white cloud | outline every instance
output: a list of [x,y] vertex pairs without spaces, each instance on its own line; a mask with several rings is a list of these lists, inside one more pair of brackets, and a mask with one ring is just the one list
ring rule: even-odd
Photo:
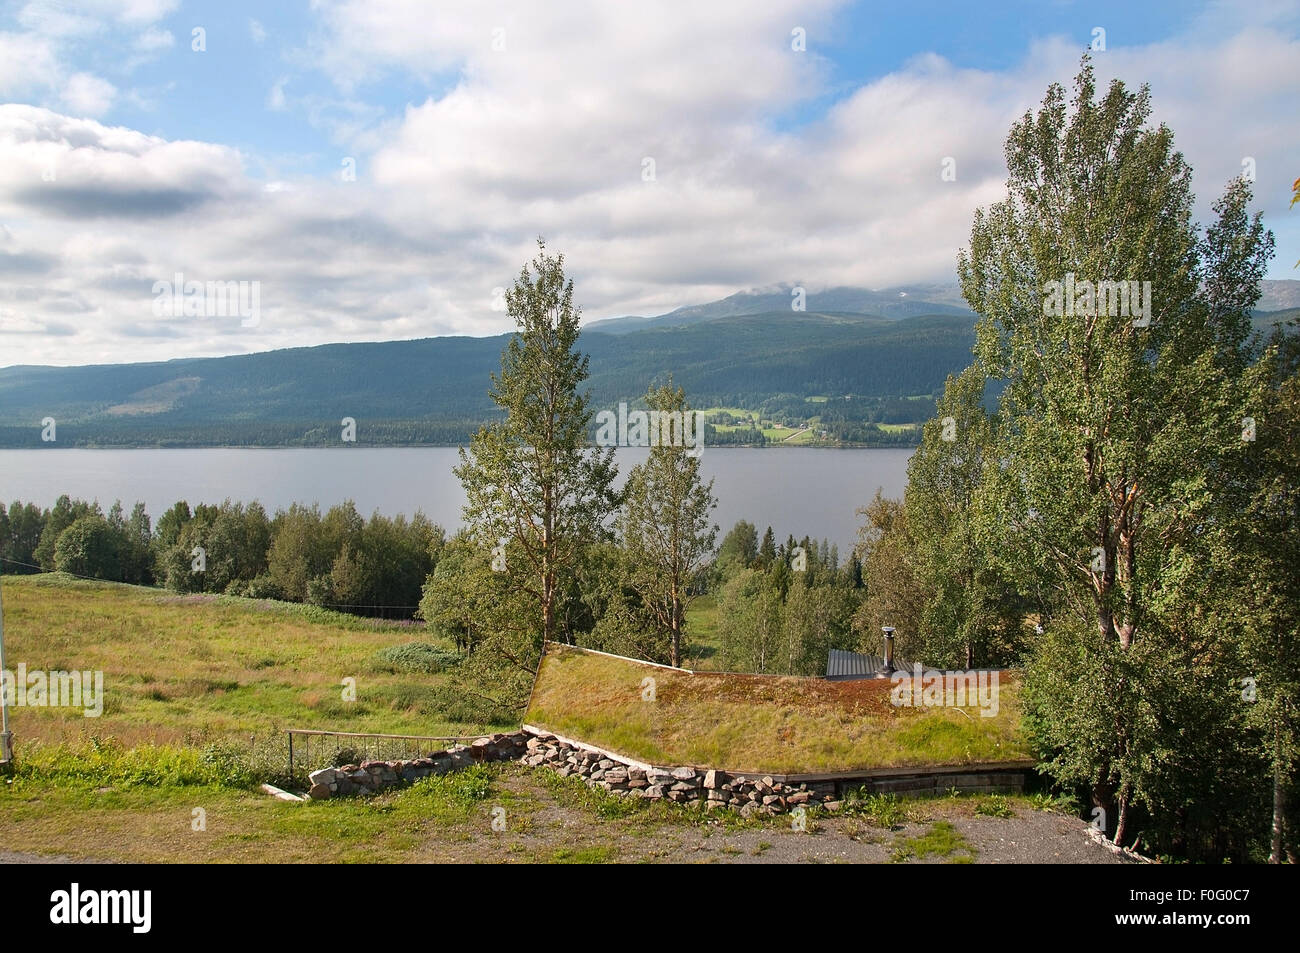
[[281,78],[274,83],[268,94],[266,102],[266,109],[274,111],[281,111],[285,109],[286,105],[286,99],[284,91],[284,87],[288,81],[287,78]]
[[[506,16],[487,6],[323,1],[312,51],[325,75],[338,78],[338,96],[285,97],[286,76],[269,89],[267,108],[301,109],[340,143],[320,179],[269,171],[270,185],[247,170],[261,163],[220,144],[165,139],[28,107],[0,106],[0,213],[12,231],[4,250],[18,277],[0,284],[0,360],[63,363],[151,359],[444,333],[498,334],[509,322],[491,307],[492,288],[510,283],[540,233],[565,254],[587,317],[650,313],[775,283],[888,285],[952,281],[956,250],[966,243],[973,211],[1003,196],[1003,142],[1011,122],[1039,103],[1050,81],[1071,82],[1081,51],[1077,39],[1043,38],[1007,71],[965,69],[923,52],[898,70],[839,96],[832,108],[791,127],[779,121],[828,89],[815,39],[833,24],[834,3],[675,3],[646,8],[590,2],[523,7]],[[1259,167],[1258,201],[1275,229],[1282,222],[1294,169],[1295,104],[1300,101],[1300,43],[1255,21],[1217,32],[1198,24],[1189,35],[1138,48],[1112,42],[1095,60],[1100,80],[1150,81],[1157,119],[1169,122],[1194,169],[1201,216],[1247,154]],[[261,280],[263,321],[255,330],[217,321],[157,323],[149,311],[151,283],[180,271],[201,280]],[[365,98],[369,82],[395,70],[407,84],[423,78],[431,92],[394,119]],[[795,23],[808,29],[809,52],[791,52],[788,32]],[[340,181],[339,158],[357,157],[357,181]],[[6,331],[47,325],[69,333],[6,335]],[[955,159],[956,182],[940,178],[944,157]],[[646,157],[654,158],[654,181],[642,180]],[[504,51],[491,48],[497,27],[504,28]]]
[[60,73],[57,56],[51,43],[48,39],[36,35],[5,32],[0,32],[0,96],[16,98],[56,83]]
[[99,18],[134,25],[144,25],[156,22],[179,8],[179,0],[80,0],[79,6]]
[[149,53],[172,47],[175,41],[174,35],[168,30],[152,27],[137,35],[134,43],[135,49],[141,52]]
[[260,45],[266,40],[267,33],[263,25],[257,19],[251,19],[248,21],[250,36],[253,42]]
[[69,78],[63,89],[62,100],[74,113],[87,116],[100,116],[110,108],[117,92],[116,87],[111,83],[99,77],[86,73],[77,73]]

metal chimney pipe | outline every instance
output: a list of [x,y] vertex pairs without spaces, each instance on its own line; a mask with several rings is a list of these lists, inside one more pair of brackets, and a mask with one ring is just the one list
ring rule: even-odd
[[887,676],[894,671],[894,643],[893,643],[895,628],[891,626],[883,626],[882,630],[884,634],[884,658],[882,674]]

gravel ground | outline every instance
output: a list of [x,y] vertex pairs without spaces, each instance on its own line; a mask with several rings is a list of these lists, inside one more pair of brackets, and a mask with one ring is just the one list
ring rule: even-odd
[[[862,863],[1103,864],[1131,863],[1090,839],[1086,822],[1072,815],[1038,809],[1026,798],[985,799],[944,797],[902,801],[900,821],[890,828],[863,816],[809,818],[801,831],[790,816],[767,819],[757,825],[738,826],[713,817],[692,819],[664,812],[601,817],[583,803],[581,784],[559,787],[534,770],[511,764],[494,779],[494,790],[466,821],[449,826],[429,825],[399,854],[379,851],[364,858],[382,861],[461,863],[539,862],[764,863]],[[129,846],[98,852],[98,862],[127,862],[176,858],[179,843],[145,806],[99,817],[101,843]],[[49,840],[51,854],[33,853],[35,829],[20,824],[9,843],[23,850],[0,850],[0,864],[78,862],[68,840]],[[258,811],[285,810],[250,795],[253,812],[237,838],[266,856],[281,835],[253,824]],[[504,832],[493,831],[490,813],[496,803],[510,803],[510,820]],[[196,855],[187,848],[183,861],[234,860],[220,851]],[[980,806],[1009,816],[978,814]]]

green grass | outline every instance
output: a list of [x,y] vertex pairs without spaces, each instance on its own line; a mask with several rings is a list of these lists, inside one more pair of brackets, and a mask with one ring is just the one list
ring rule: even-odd
[[948,858],[950,863],[972,863],[977,852],[962,835],[948,821],[939,821],[934,823],[928,831],[921,835],[910,837],[900,837],[892,850],[891,857],[892,861],[897,863],[912,860],[923,860],[931,856]]
[[[85,745],[93,739],[113,738],[124,746],[234,744],[249,750],[272,746],[284,757],[284,729],[292,727],[418,735],[465,735],[511,727],[457,722],[443,716],[434,690],[446,676],[410,670],[402,665],[417,656],[429,667],[433,652],[407,649],[415,636],[430,645],[443,665],[455,650],[428,630],[361,619],[313,607],[225,597],[177,596],[146,588],[75,580],[52,575],[3,577],[7,666],[13,670],[21,661],[29,670],[88,670],[104,672],[104,712],[99,718],[85,717],[81,709],[24,707],[12,709],[12,725],[21,756],[31,743]],[[355,678],[356,702],[344,700],[344,678]]]
[[[462,771],[371,796],[296,803],[278,801],[258,792],[197,776],[135,784],[131,778],[105,776],[92,783],[40,775],[21,767],[11,783],[0,786],[0,841],[7,849],[80,858],[144,862],[390,862],[431,859],[475,859],[482,840],[493,836],[494,809],[502,808],[510,837],[527,836],[540,803],[501,784],[503,766],[474,765]],[[202,829],[194,828],[201,815]]]
[[1017,815],[1006,796],[996,795],[980,799],[975,808],[975,813],[979,815],[1003,818],[1013,817]]
[[[1019,729],[1018,681],[1012,676],[1002,677],[997,716],[983,718],[977,709],[895,707],[890,702],[888,681],[827,682],[821,679],[674,671],[551,644],[541,667],[526,722],[647,762],[721,768],[735,772],[808,773],[890,767],[1028,761],[1030,756]],[[643,700],[642,679],[655,678],[655,701]]]
[[696,596],[688,606],[686,616],[686,639],[687,643],[685,667],[695,669],[717,669],[721,643],[718,627],[718,610],[716,594]]
[[592,846],[578,849],[561,848],[554,851],[550,858],[550,862],[562,864],[596,864],[613,862],[617,856],[616,850],[608,846]]
[[901,825],[913,816],[911,808],[895,794],[864,793],[861,788],[845,798],[841,813],[847,816],[854,816],[866,818],[877,826],[892,829]]

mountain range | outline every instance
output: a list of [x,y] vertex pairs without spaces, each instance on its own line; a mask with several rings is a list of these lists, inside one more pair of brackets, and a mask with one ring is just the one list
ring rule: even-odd
[[[465,442],[478,426],[499,413],[486,394],[509,334],[491,337],[442,337],[396,342],[336,344],[216,358],[189,358],[162,362],[72,367],[16,366],[0,368],[0,447],[42,447],[43,419],[54,418],[57,446],[291,446],[340,444],[342,418],[356,419],[359,445],[447,445]],[[877,290],[843,287],[805,293],[805,311],[792,311],[792,287],[750,291],[651,317],[631,316],[591,322],[584,327],[579,346],[590,355],[592,409],[636,401],[650,385],[671,373],[695,407],[743,408],[796,423],[810,419],[852,442],[871,442],[872,424],[913,424],[929,417],[947,376],[969,364],[975,316],[961,305],[954,286],[920,286]],[[1300,281],[1266,281],[1256,324],[1299,315]]]

